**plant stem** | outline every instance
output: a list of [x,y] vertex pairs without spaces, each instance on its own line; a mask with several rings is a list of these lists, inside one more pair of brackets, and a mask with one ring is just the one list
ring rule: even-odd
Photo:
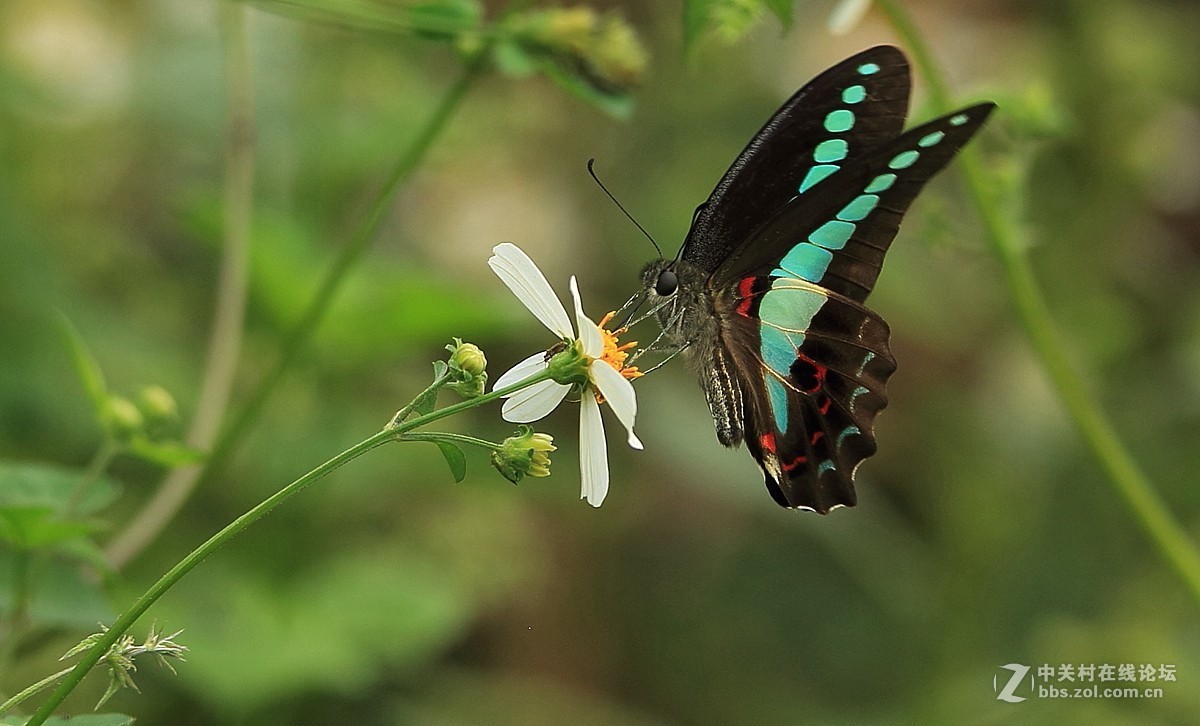
[[274,366],[250,393],[247,402],[229,426],[217,437],[203,466],[186,468],[177,476],[186,483],[170,488],[163,486],[107,549],[108,560],[114,569],[120,569],[154,540],[181,507],[187,496],[201,481],[212,477],[224,464],[249,427],[257,420],[269,398],[314,332],[349,273],[369,247],[396,194],[420,163],[440,135],[474,83],[486,68],[488,54],[482,49],[471,60],[459,79],[448,91],[416,138],[402,156],[374,201],[367,215],[333,262],[310,302],[283,342],[281,353]]
[[[1139,467],[1096,401],[1088,392],[1062,344],[1062,338],[1056,331],[1025,251],[1028,247],[1018,227],[1009,222],[996,195],[988,191],[998,186],[988,175],[974,149],[962,149],[959,161],[971,199],[983,224],[989,244],[998,259],[1009,294],[1018,317],[1058,396],[1084,440],[1139,524],[1196,599],[1200,603],[1200,551]],[[949,93],[938,67],[932,60],[922,37],[907,14],[895,0],[878,0],[879,5],[910,49],[929,86],[932,99],[942,114],[950,112]]]
[[461,444],[475,446],[493,451],[497,451],[502,448],[499,444],[472,436],[448,432],[411,432],[401,436],[402,441],[427,441],[431,442],[446,441]]
[[[220,16],[227,57],[228,115],[225,157],[224,210],[224,241],[214,317],[197,408],[186,439],[189,446],[199,450],[209,450],[216,439],[227,407],[235,376],[242,341],[248,285],[249,253],[252,222],[255,140],[255,129],[252,66],[246,29],[245,9],[238,3],[220,2]],[[108,547],[107,556],[112,568],[118,569],[155,537],[182,506],[196,486],[203,467],[199,464],[171,469],[155,494]]]
[[408,417],[418,405],[431,396],[436,396],[436,392],[450,381],[451,372],[448,367],[441,369],[431,384],[414,398],[411,402],[400,409],[385,428],[394,429]]
[[95,481],[106,471],[120,449],[119,445],[107,434],[89,463],[87,468],[75,486],[63,511],[64,518],[71,519],[82,504]]
[[474,407],[480,406],[552,377],[554,372],[543,370],[525,380],[481,396],[463,401],[401,423],[394,428],[382,430],[335,456],[286,486],[233,521],[183,558],[144,593],[125,611],[72,669],[65,679],[28,721],[26,726],[38,726],[45,721],[116,641],[167,591],[218,548],[285,501],[328,474],[367,452],[390,441],[402,439],[405,434],[421,426]]

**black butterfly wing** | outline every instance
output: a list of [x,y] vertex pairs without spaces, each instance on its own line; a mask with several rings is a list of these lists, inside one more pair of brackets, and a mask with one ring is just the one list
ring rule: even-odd
[[806,195],[815,185],[838,170],[853,165],[877,146],[892,141],[902,132],[909,101],[910,85],[909,65],[902,51],[892,46],[877,46],[851,57],[823,72],[784,103],[737,157],[704,204],[699,207],[683,246],[682,259],[708,272],[717,269],[737,243],[751,239],[757,229],[793,198]]
[[779,274],[798,277],[858,301],[864,301],[872,289],[905,212],[927,181],[943,168],[983,125],[996,105],[985,102],[935,119],[870,150],[866,158],[830,174],[807,193],[772,211],[749,237],[737,243],[712,274],[712,286],[719,287],[753,274]]
[[896,365],[888,347],[888,325],[861,303],[870,291],[904,212],[922,187],[981,126],[994,106],[985,103],[937,119],[872,150],[860,165],[840,170],[815,186],[812,194],[783,208],[719,266],[710,279],[723,345],[737,372],[742,401],[741,422],[746,444],[763,470],[768,489],[779,504],[822,512],[856,503],[852,480],[858,464],[875,452],[874,418],[887,404],[885,386]]
[[749,278],[717,298],[727,349],[735,364],[743,397],[742,420],[746,444],[762,469],[769,492],[780,505],[825,513],[838,506],[854,506],[856,499],[852,481],[858,464],[875,452],[874,418],[887,405],[886,384],[896,365],[888,347],[889,327],[880,317],[857,302],[800,279],[765,276]]

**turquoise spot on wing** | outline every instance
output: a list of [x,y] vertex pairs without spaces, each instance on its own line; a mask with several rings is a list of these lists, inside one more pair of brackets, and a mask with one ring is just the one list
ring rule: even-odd
[[838,219],[847,222],[855,222],[864,219],[875,207],[879,201],[879,196],[872,194],[864,194],[857,197],[847,205],[836,215]]
[[866,393],[870,390],[862,386],[857,386],[851,394],[849,400],[849,407],[851,412],[853,412],[857,398],[864,393]]
[[777,270],[782,272],[786,275],[800,278],[809,282],[819,283],[823,277],[832,259],[832,253],[826,249],[805,243],[800,243],[794,247],[779,263]]
[[799,193],[804,193],[811,187],[837,171],[839,167],[828,164],[819,164],[810,168],[798,189]]
[[[760,351],[764,361],[770,368],[783,377],[787,376],[791,366],[796,357],[796,350],[803,341],[805,336],[801,333],[794,333],[790,335],[777,328],[762,324],[760,328]],[[765,306],[770,293],[762,299]],[[771,319],[764,316],[765,321]]]
[[913,150],[909,150],[896,155],[888,164],[889,168],[896,170],[904,169],[912,165],[919,158],[919,152]]
[[[810,323],[827,299],[821,292],[808,286],[802,286],[794,280],[784,279],[777,279],[763,297],[759,309],[759,315],[764,324],[762,328],[762,340],[766,341],[768,328],[783,335],[790,345],[787,358],[781,367],[771,366],[782,375],[786,377],[796,356],[795,351],[804,343],[804,335],[801,331],[807,330]],[[787,333],[769,327],[776,326],[787,329]],[[772,335],[773,340],[779,340]]]
[[822,461],[818,467],[818,476],[826,472],[827,471],[831,471],[836,469],[835,463],[831,460]]
[[[857,372],[857,376],[862,376],[867,365],[874,359],[875,355],[873,352],[868,351],[865,355],[864,359]],[[851,395],[859,395],[859,390],[857,390]],[[864,392],[866,389],[859,388]]]
[[833,133],[843,132],[849,130],[854,124],[854,113],[846,109],[837,109],[829,113],[824,120],[824,126],[827,131]]
[[949,122],[952,126],[960,126],[964,124],[968,121],[968,116],[965,114],[958,114],[950,119]]
[[848,146],[845,140],[837,138],[827,140],[820,143],[815,149],[813,153],[813,157],[815,161],[823,163],[834,162],[842,160],[847,156],[848,150]]
[[866,90],[864,86],[860,85],[852,85],[843,90],[842,97],[843,102],[849,104],[854,104],[859,103],[865,99],[866,95]]
[[776,428],[781,433],[786,432],[788,423],[787,408],[787,389],[780,380],[768,374],[765,378],[769,399],[775,422]]
[[935,131],[921,138],[918,142],[918,146],[925,148],[931,147],[941,141],[945,137],[945,133],[941,131]]
[[864,190],[866,193],[876,193],[884,191],[890,188],[896,180],[897,176],[891,173],[885,173],[876,177]]
[[841,448],[844,440],[849,436],[862,434],[858,426],[850,425],[838,434],[836,441],[836,447]]
[[875,63],[867,63],[858,67],[858,72],[863,75],[872,75],[880,71],[880,66]]
[[842,249],[855,231],[855,225],[846,221],[830,221],[825,223],[811,233],[808,238],[810,242],[826,249]]

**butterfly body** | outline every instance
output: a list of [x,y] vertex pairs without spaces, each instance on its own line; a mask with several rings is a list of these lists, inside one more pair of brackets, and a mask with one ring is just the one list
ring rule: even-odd
[[824,512],[857,502],[852,480],[858,465],[875,452],[873,419],[887,404],[885,386],[896,365],[888,346],[889,328],[881,317],[864,306],[904,212],[922,187],[980,127],[994,106],[982,103],[903,132],[910,84],[907,60],[897,48],[882,45],[849,58],[814,79],[784,104],[743,150],[696,214],[678,260],[654,260],[642,271],[643,290],[672,346],[684,349],[705,393],[719,441],[728,447],[745,443],[763,471],[768,491],[781,506]]

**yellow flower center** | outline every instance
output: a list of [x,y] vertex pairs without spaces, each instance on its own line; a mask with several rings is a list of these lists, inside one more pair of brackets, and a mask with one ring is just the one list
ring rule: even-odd
[[[614,316],[616,312],[608,312],[598,324],[603,342],[603,349],[598,359],[606,363],[616,370],[625,378],[631,380],[641,377],[643,373],[635,366],[626,366],[625,362],[629,356],[629,351],[637,347],[637,342],[633,341],[623,344],[618,343],[619,336],[627,332],[628,328],[622,327],[610,332],[606,327]],[[598,404],[603,404],[605,399],[598,390],[594,389],[594,394]]]
[[637,342],[633,341],[619,345],[618,340],[619,336],[627,332],[627,328],[623,327],[610,332],[606,327],[616,313],[610,311],[602,319],[598,325],[602,336],[604,347],[599,359],[607,363],[627,379],[635,379],[643,375],[636,366],[624,366],[629,355],[629,351],[637,346]]

